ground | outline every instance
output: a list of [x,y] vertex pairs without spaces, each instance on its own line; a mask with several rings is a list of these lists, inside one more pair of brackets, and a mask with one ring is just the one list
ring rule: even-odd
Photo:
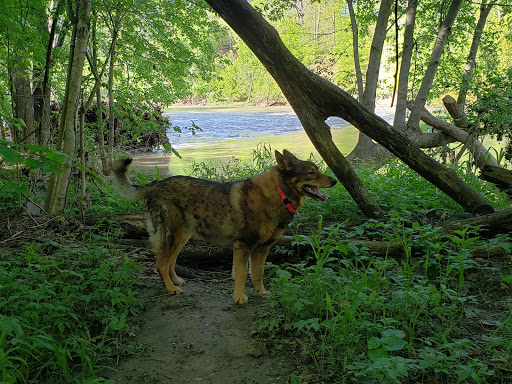
[[183,287],[184,293],[179,295],[167,295],[155,269],[148,261],[145,265],[143,277],[147,283],[142,289],[141,295],[147,298],[147,311],[135,319],[138,329],[130,342],[136,346],[136,353],[120,358],[115,369],[105,372],[105,376],[117,383],[191,383],[202,382],[214,384],[271,383],[288,383],[289,375],[295,370],[297,360],[291,355],[282,353],[254,336],[261,320],[261,312],[266,310],[264,304],[266,298],[258,296],[249,289],[249,303],[244,305],[234,305],[232,297],[233,284],[228,270],[218,272],[194,271],[194,277],[189,277]]

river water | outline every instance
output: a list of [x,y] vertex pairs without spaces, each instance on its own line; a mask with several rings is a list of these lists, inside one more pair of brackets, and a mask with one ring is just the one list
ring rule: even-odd
[[[173,155],[161,153],[139,156],[135,157],[135,166],[146,169],[154,169],[157,165],[162,173],[187,174],[194,162],[215,162],[225,160],[234,156],[243,160],[250,160],[253,150],[259,145],[265,145],[277,150],[288,149],[300,157],[307,158],[312,153],[318,155],[303,129],[296,115],[290,107],[179,107],[170,107],[164,115],[170,121],[171,127],[168,131],[169,142],[182,155],[181,159]],[[357,142],[358,131],[344,120],[337,117],[330,117],[326,122],[330,125],[334,142],[345,156],[351,151]],[[389,122],[393,120],[393,109],[386,107],[378,107],[376,113]]]

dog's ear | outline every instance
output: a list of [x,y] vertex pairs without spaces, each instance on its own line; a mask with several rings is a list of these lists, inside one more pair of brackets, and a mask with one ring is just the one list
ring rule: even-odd
[[276,150],[275,152],[275,156],[278,167],[283,171],[291,170],[292,169],[291,160],[286,155],[287,152],[289,155],[289,152],[285,150],[283,151],[284,155],[280,153],[280,152]]
[[285,149],[283,151],[283,155],[287,158],[291,160],[297,160],[297,159],[292,153]]

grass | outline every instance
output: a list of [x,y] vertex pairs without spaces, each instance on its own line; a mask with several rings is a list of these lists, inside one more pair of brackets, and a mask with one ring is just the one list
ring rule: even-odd
[[62,242],[28,243],[23,245],[18,252],[2,251],[0,260],[0,383],[95,383],[106,382],[99,373],[101,369],[111,365],[111,359],[124,351],[124,337],[133,330],[127,319],[141,310],[142,304],[137,297],[138,271],[140,267],[136,260],[137,255],[123,256],[114,248],[116,234],[109,232],[98,234],[92,229],[85,231],[82,238],[70,238]]

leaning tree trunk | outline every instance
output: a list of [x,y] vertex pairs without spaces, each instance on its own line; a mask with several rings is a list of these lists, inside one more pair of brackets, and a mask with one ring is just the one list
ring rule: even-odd
[[115,53],[116,43],[118,32],[118,26],[116,23],[113,27],[113,41],[111,46],[110,55],[109,77],[108,82],[108,92],[109,114],[109,119],[108,144],[108,148],[107,167],[103,166],[103,171],[106,175],[110,174],[112,167],[113,156],[115,125],[115,115],[114,102],[113,89],[114,75]]
[[[81,85],[82,75],[89,35],[91,0],[84,0],[74,1],[68,0],[68,10],[69,16],[74,25],[74,43],[70,49],[70,64],[66,88],[65,103],[63,107],[59,138],[62,150],[66,155],[73,156],[75,152],[76,130],[76,115]],[[45,207],[46,211],[51,214],[61,214],[64,209],[71,172],[72,164],[71,157],[67,157],[62,166],[62,172],[52,175],[49,191],[46,198]],[[76,3],[76,15],[73,10],[73,3]]]
[[[304,129],[323,158],[351,193],[365,213],[369,212],[371,217],[376,215],[370,212],[371,203],[365,208],[362,204],[364,194],[356,194],[360,189],[354,180],[359,180],[344,158],[333,143],[329,128],[325,121],[329,116],[339,116],[378,142],[466,209],[470,210],[479,205],[488,203],[483,197],[460,179],[454,171],[445,167],[424,153],[418,146],[402,133],[398,132],[382,119],[366,109],[347,93],[335,85],[308,70],[285,46],[276,30],[245,0],[207,0],[208,4],[227,22],[249,47],[275,79],[303,125]],[[346,174],[353,175],[355,179],[347,179]]]

